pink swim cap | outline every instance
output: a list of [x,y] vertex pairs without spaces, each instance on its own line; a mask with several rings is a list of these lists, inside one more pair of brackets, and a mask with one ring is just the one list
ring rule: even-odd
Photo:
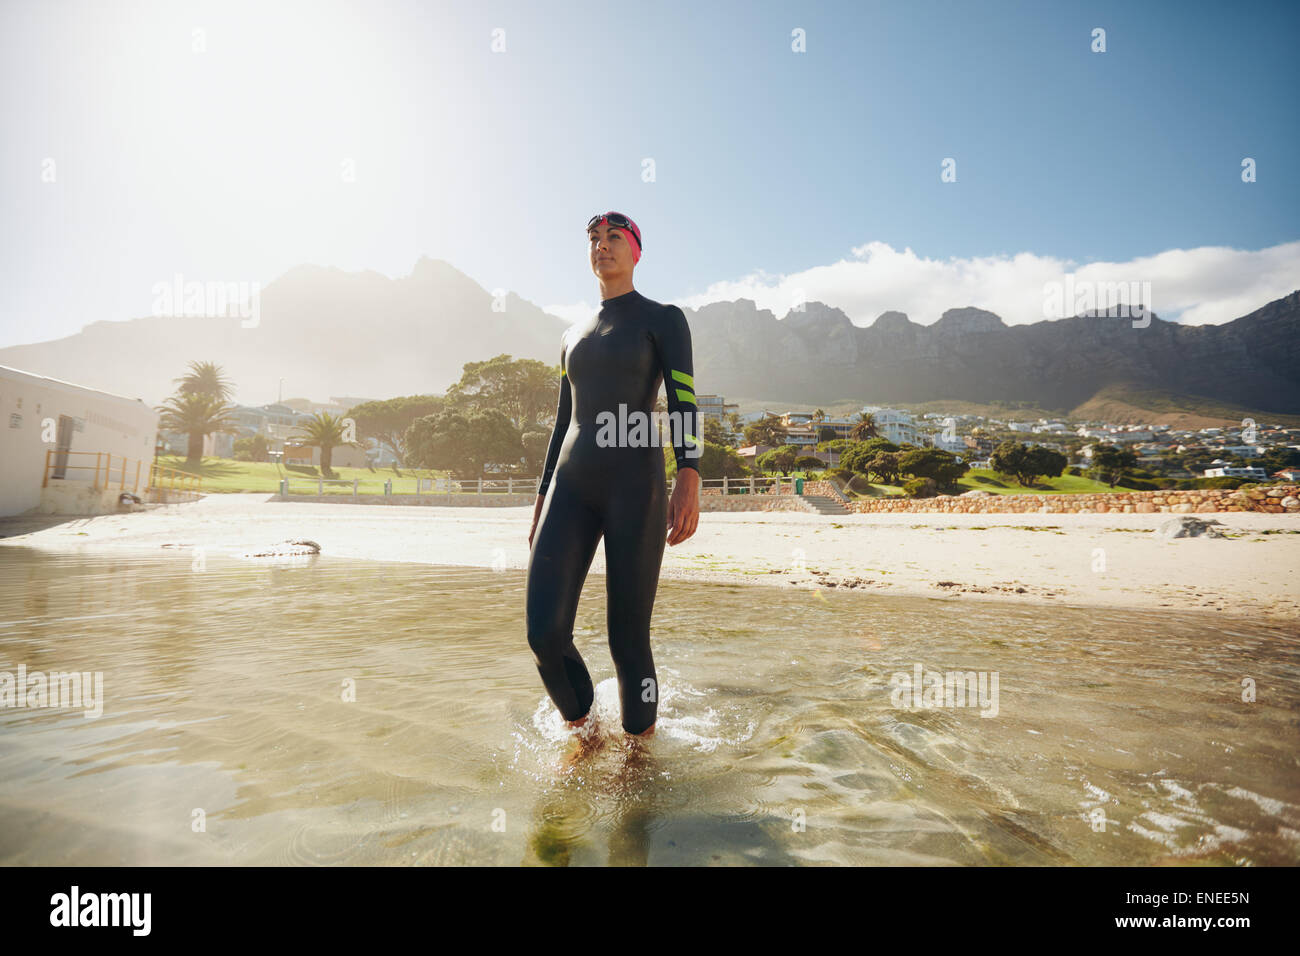
[[[634,260],[634,265],[639,262],[642,252],[639,228],[631,218],[619,213],[614,213],[624,217],[631,228],[617,227],[625,236],[631,246]],[[598,222],[609,223],[607,212]]]
[[621,230],[630,241],[632,248],[632,252],[634,260],[634,265],[638,263],[642,254],[640,245],[630,230],[626,229]]

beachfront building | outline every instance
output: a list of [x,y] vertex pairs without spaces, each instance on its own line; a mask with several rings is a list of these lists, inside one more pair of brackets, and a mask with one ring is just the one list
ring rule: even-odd
[[[204,435],[202,457],[233,457],[233,441],[239,436],[224,432],[217,432]],[[190,437],[185,432],[163,431],[160,434],[162,453],[187,457]]]
[[717,421],[726,428],[727,422],[727,415],[733,412],[738,412],[739,404],[727,404],[724,397],[720,395],[704,394],[698,394],[696,397],[698,410],[703,418]]
[[308,420],[311,416],[282,403],[270,403],[262,406],[237,405],[230,416],[239,428],[238,434],[229,436],[229,442],[218,445],[205,440],[204,455],[213,454],[223,457],[233,457],[233,443],[236,438],[249,438],[261,434],[267,441],[268,451],[276,455],[282,455],[287,444],[292,442],[295,436],[302,437],[298,422]]
[[259,434],[270,435],[270,428],[279,427],[291,430],[295,427],[299,418],[305,417],[287,405],[275,403],[258,406],[236,405],[229,417],[248,435]]
[[831,428],[836,439],[848,439],[852,428],[859,422],[855,419],[822,417],[817,419],[814,412],[800,412],[788,411],[778,416],[790,437],[787,443],[799,445],[815,445],[817,436],[823,428]]
[[1224,464],[1215,463],[1203,473],[1205,478],[1221,477],[1239,477],[1257,480],[1267,480],[1267,473],[1264,468],[1252,467],[1234,467]]
[[118,496],[125,491],[141,496],[148,483],[157,434],[158,412],[138,398],[129,398],[93,388],[0,365],[0,516],[29,512],[94,514],[115,509]]
[[1064,423],[1059,421],[1052,421],[1040,420],[1040,423],[1036,425],[1031,429],[1032,433],[1039,434],[1051,434],[1064,435],[1073,433],[1071,428]]
[[961,456],[967,453],[966,439],[954,434],[946,438],[943,432],[928,436],[932,444],[935,448]]
[[1219,453],[1239,456],[1245,458],[1255,458],[1263,456],[1268,450],[1267,446],[1253,445],[1224,445],[1216,447],[1215,451]]
[[895,444],[909,443],[918,446],[926,445],[924,435],[910,413],[896,409],[877,406],[866,406],[862,411],[873,415],[873,419],[880,436]]
[[[747,467],[757,469],[756,459],[767,452],[773,450],[774,446],[762,444],[741,447],[736,449],[736,454]],[[839,452],[817,451],[811,448],[801,447],[796,454],[800,456],[809,456],[817,458],[823,462],[828,468],[837,466],[839,462]]]
[[[287,463],[316,466],[320,465],[320,450],[302,445],[303,425],[320,411],[339,417],[349,409],[369,400],[360,398],[348,399],[331,397],[330,404],[313,404],[302,400],[295,403],[312,411],[296,409],[287,403],[275,403],[259,406],[236,406],[230,416],[239,429],[238,435],[210,436],[205,440],[204,454],[233,458],[233,444],[236,439],[262,435],[266,440],[269,453]],[[332,455],[332,465],[342,467],[365,467],[383,457],[385,450],[377,440],[369,439],[364,449],[347,446],[336,446]],[[392,451],[387,449],[388,460],[395,458]],[[185,443],[183,438],[179,446],[183,448]]]
[[[309,446],[287,441],[279,451],[282,455],[283,463],[319,467],[321,463],[321,449],[317,446]],[[331,468],[352,467],[363,468],[368,466],[370,454],[368,450],[350,445],[340,445],[334,447],[331,454]]]

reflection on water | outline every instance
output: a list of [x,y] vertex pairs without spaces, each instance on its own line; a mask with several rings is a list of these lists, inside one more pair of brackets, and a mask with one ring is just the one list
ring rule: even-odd
[[[11,864],[1005,864],[1300,863],[1300,777],[1296,757],[1300,645],[1293,633],[1202,616],[952,603],[843,593],[662,582],[653,628],[662,695],[656,736],[644,742],[621,734],[612,665],[604,641],[604,579],[591,576],[578,614],[577,641],[597,681],[596,736],[580,758],[543,692],[525,641],[523,572],[306,559],[255,562],[209,556],[198,571],[187,554],[137,559],[47,552],[0,547],[0,672],[102,671],[105,701],[98,720],[68,708],[0,708],[0,863]],[[998,672],[998,714],[982,718],[977,707],[904,709],[891,705],[891,676],[925,670]],[[1258,701],[1241,701],[1246,678],[1257,686]]]

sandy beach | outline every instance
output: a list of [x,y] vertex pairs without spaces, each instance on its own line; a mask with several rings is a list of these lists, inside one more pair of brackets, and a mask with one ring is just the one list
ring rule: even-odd
[[[1155,531],[1170,515],[823,515],[782,513],[703,513],[694,538],[665,550],[662,578],[806,588],[851,588],[869,593],[920,596],[958,601],[992,600],[1079,606],[1213,611],[1263,622],[1300,621],[1300,517],[1249,513],[1216,514],[1227,537],[1163,539]],[[130,514],[83,517],[23,516],[0,519],[0,546],[159,553],[163,547],[240,555],[292,538],[315,540],[325,556],[523,570],[527,565],[530,508],[418,507],[280,502],[265,494],[226,494]],[[591,573],[604,574],[603,551],[598,548]]]

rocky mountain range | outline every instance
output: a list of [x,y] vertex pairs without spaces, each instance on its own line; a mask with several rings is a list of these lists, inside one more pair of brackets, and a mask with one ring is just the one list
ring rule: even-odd
[[[1223,326],[1184,326],[1152,317],[1147,328],[1134,328],[1131,318],[1102,314],[1009,326],[991,312],[975,308],[952,308],[931,326],[916,324],[900,312],[884,312],[868,327],[855,326],[841,310],[816,301],[781,318],[745,299],[686,310],[694,344],[699,392],[802,406],[842,403],[918,403],[949,399],[971,402],[1032,402],[1044,409],[1070,409],[1121,383],[1155,393],[1189,395],[1251,409],[1300,414],[1300,294],[1299,290]],[[174,382],[194,360],[216,361],[235,384],[238,402],[273,401],[283,377],[285,395],[386,397],[440,392],[459,378],[463,364],[503,353],[557,364],[564,321],[511,293],[497,310],[489,293],[445,261],[424,258],[403,278],[310,266],[295,267],[261,291],[259,324],[246,329],[239,318],[179,318],[156,316],[119,322],[98,321],[63,339],[0,349],[0,364],[158,403],[174,392]]]
[[803,405],[855,401],[917,403],[949,399],[973,402],[1031,402],[1048,409],[1073,409],[1109,386],[1123,384],[1147,390],[1193,395],[1247,408],[1300,414],[1300,295],[1300,290],[1223,325],[1185,326],[1150,316],[1149,326],[1136,329],[1132,318],[1096,312],[1067,319],[1008,326],[996,314],[977,308],[952,308],[930,326],[915,324],[901,312],[884,312],[868,327],[857,327],[839,310],[814,301],[780,319],[746,299],[709,304],[690,316],[700,391]]
[[214,361],[235,385],[235,401],[252,404],[275,401],[284,378],[283,396],[308,396],[319,403],[340,395],[386,398],[400,395],[438,393],[461,378],[462,365],[504,353],[558,363],[560,337],[567,323],[514,294],[505,297],[502,311],[494,311],[491,294],[445,261],[422,257],[408,276],[393,279],[376,272],[351,273],[317,266],[297,266],[262,289],[256,325],[245,329],[243,319],[154,316],[123,321],[98,321],[67,338],[0,349],[0,364],[109,391],[156,405],[175,392],[174,380],[186,373],[190,361]]

